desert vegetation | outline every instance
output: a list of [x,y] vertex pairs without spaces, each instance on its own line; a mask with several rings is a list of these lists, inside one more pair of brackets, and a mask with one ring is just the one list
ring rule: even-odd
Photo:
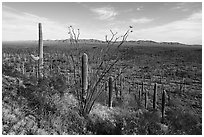
[[84,43],[79,40],[80,33],[79,29],[75,31],[72,26],[68,26],[70,41],[60,41],[55,43],[43,41],[42,36],[42,27],[39,23],[39,43],[34,44],[34,46],[24,45],[18,46],[14,43],[7,44],[3,42],[2,53],[2,134],[9,135],[65,135],[69,134],[90,135],[151,135],[202,135],[202,50],[201,46],[195,46],[172,44],[165,46],[156,42],[151,45],[134,42],[128,42],[127,37],[132,31],[132,27],[129,27],[125,33],[120,36],[116,33],[110,30],[110,35],[105,35],[105,41],[96,44],[90,43]]

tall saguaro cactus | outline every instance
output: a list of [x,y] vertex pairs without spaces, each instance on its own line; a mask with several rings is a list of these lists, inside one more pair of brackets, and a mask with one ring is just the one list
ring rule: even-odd
[[141,88],[142,92],[141,90],[142,94],[141,92],[142,96],[144,93],[144,83],[142,81],[142,90]]
[[39,54],[38,52],[39,55],[38,66],[38,76],[41,77],[42,77],[43,73],[42,75],[43,65],[43,43],[42,28],[42,24],[40,23],[38,24],[39,30],[39,43],[38,47],[39,45],[38,50]]
[[109,86],[108,84],[109,88],[109,98],[108,107],[112,107],[112,99],[113,85],[113,77],[109,77]]
[[141,91],[138,87],[138,96],[140,102],[141,100]]
[[162,95],[162,121],[164,118],[165,108],[166,96],[166,92],[163,88]]
[[88,58],[87,54],[84,53],[82,56],[82,95],[84,98],[86,91],[87,93],[88,85]]
[[25,70],[25,63],[23,61],[22,66],[22,71],[23,75],[24,75],[26,71]]
[[117,85],[117,81],[115,79],[115,93],[117,99],[118,97],[118,90]]
[[157,83],[155,83],[154,87],[153,100],[153,109],[156,109],[157,97]]
[[147,109],[148,105],[148,91],[145,91],[145,109]]

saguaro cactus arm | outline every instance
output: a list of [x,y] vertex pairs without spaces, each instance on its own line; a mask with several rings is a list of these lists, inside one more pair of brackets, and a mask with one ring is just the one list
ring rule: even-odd
[[30,55],[31,57],[34,61],[38,61],[39,59],[38,55],[37,57],[32,54]]

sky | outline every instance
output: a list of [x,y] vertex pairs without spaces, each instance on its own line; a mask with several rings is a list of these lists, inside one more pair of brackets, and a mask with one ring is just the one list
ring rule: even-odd
[[5,41],[28,40],[38,40],[38,22],[42,23],[43,35],[44,40],[51,39],[51,40],[60,39],[69,39],[68,26],[72,25],[75,30],[80,29],[80,39],[94,39],[105,40],[105,35],[111,36],[110,30],[117,32],[117,36],[123,35],[129,28],[129,26],[133,26],[133,32],[129,35],[127,40],[151,40],[159,42],[178,42],[188,44],[202,44],[202,2],[143,2],[72,2],[2,2],[2,40]]

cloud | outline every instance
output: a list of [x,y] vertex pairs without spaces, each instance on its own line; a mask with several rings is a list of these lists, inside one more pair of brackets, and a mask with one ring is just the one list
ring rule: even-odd
[[135,9],[138,11],[139,11],[143,10],[143,6],[140,6]]
[[2,34],[3,40],[36,40],[38,36],[38,31],[37,33],[38,27],[38,23],[42,23],[43,31],[43,35],[44,39],[57,39],[68,38],[67,29],[65,24],[62,24],[58,22],[47,19],[49,18],[42,17],[32,14],[25,12],[21,12],[8,7],[3,6],[2,17]]
[[129,13],[133,11],[133,9],[132,8],[128,8],[128,9],[122,11],[122,12],[127,13]]
[[103,20],[113,20],[116,15],[118,15],[118,12],[112,7],[103,7],[99,8],[95,8],[90,10],[99,16],[98,19]]
[[158,26],[151,28],[137,30],[134,34],[137,39],[149,39],[157,41],[174,41],[181,42],[189,44],[202,44],[202,13],[201,11],[191,15],[187,18],[169,23],[161,26]]
[[138,19],[132,18],[131,21],[133,23],[141,24],[146,23],[148,23],[154,20],[152,19],[148,19],[150,18],[142,17],[144,18],[140,18]]
[[187,18],[187,20],[192,21],[202,21],[202,12],[200,11],[195,13],[194,13]]
[[179,10],[185,12],[190,10],[188,6],[189,3],[183,2],[179,2],[181,3],[174,4],[176,5],[169,9],[172,10]]

